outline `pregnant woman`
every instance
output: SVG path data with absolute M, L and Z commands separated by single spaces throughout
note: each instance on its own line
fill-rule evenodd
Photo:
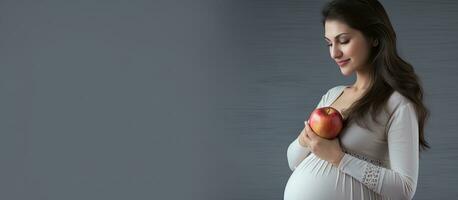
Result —
M 286 184 L 284 195 L 284 200 L 332 200 L 347 199 L 351 200 L 368 199 L 412 199 L 416 191 L 419 167 L 419 152 L 430 147 L 424 138 L 424 125 L 429 113 L 423 102 L 423 90 L 419 79 L 412 66 L 397 54 L 396 45 L 396 34 L 382 5 L 377 0 L 335 0 L 326 4 L 322 10 L 325 41 L 328 45 L 331 58 L 336 62 L 342 74 L 346 77 L 356 72 L 356 81 L 351 85 L 339 85 L 327 90 L 316 107 L 333 106 L 344 116 L 344 127 L 338 137 L 332 140 L 321 138 L 312 131 L 306 121 L 300 135 L 287 148 L 287 160 L 292 173 Z

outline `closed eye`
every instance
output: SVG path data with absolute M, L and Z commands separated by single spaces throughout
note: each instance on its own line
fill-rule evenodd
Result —
M 349 43 L 349 40 L 342 42 L 339 43 L 341 44 L 345 44 Z M 327 45 L 328 47 L 332 46 L 332 44 L 328 43 Z

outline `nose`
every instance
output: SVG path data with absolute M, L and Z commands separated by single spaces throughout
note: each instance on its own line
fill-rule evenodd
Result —
M 330 51 L 331 57 L 335 59 L 338 58 L 340 58 L 341 57 L 343 53 L 342 52 L 337 45 L 332 45 Z

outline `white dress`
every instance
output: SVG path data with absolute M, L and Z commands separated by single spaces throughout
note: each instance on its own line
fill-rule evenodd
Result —
M 344 128 L 339 136 L 341 146 L 345 154 L 340 163 L 337 167 L 313 154 L 308 148 L 300 145 L 297 138 L 290 144 L 287 150 L 287 160 L 292 173 L 286 184 L 284 194 L 284 200 L 326 200 L 347 199 L 351 200 L 388 199 L 412 199 L 416 190 L 419 164 L 419 136 L 418 121 L 413 103 L 396 91 L 390 97 L 387 103 L 387 112 L 382 112 L 377 116 L 383 125 L 376 124 L 369 119 L 367 123 L 374 131 L 370 131 L 351 122 Z M 323 95 L 317 107 L 330 106 L 341 94 L 346 86 L 342 85 L 331 88 Z M 367 115 L 367 120 L 371 115 Z

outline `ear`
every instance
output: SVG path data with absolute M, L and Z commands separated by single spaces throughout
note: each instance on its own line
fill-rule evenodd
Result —
M 375 47 L 378 45 L 378 39 L 375 39 L 375 41 L 374 39 L 372 43 L 374 48 Z

